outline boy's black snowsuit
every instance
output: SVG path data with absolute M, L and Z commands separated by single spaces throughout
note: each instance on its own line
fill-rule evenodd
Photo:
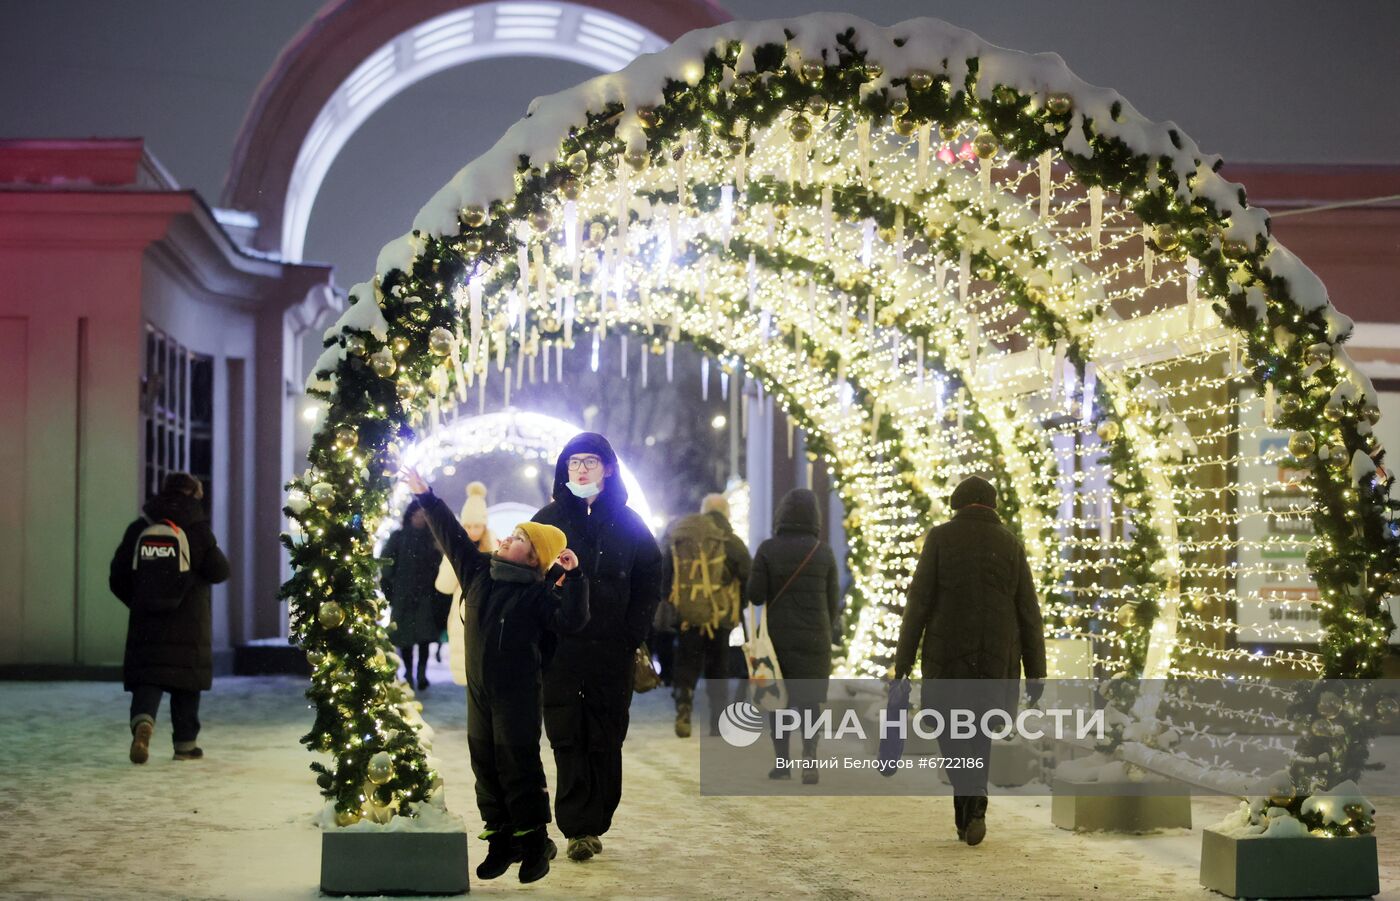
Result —
M 542 713 L 542 644 L 546 631 L 576 633 L 589 619 L 587 580 L 577 568 L 567 573 L 557 565 L 543 576 L 538 568 L 514 565 L 479 550 L 446 504 L 430 492 L 419 496 L 432 533 L 463 587 L 464 642 L 467 662 L 468 744 L 479 810 L 488 831 L 522 832 L 551 822 L 550 805 L 540 753 Z M 554 584 L 564 574 L 562 588 Z

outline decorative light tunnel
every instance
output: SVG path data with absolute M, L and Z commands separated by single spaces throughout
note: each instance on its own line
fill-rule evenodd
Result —
M 1009 522 L 1024 538 L 1045 599 L 1048 634 L 1088 642 L 1097 672 L 1164 676 L 1275 669 L 1307 675 L 1376 676 L 1391 623 L 1383 604 L 1397 573 L 1389 485 L 1372 427 L 1379 413 L 1373 388 L 1340 347 L 1351 329 L 1314 276 L 1268 234 L 1268 218 L 1177 128 L 1147 121 L 1114 92 L 1080 82 L 1055 55 L 1011 52 L 933 19 L 883 28 L 849 16 L 826 15 L 700 30 L 622 70 L 537 102 L 491 151 L 465 168 L 422 209 L 411 233 L 388 245 L 329 340 L 310 387 L 331 405 L 292 510 L 303 537 L 291 543 L 296 573 L 286 587 L 298 639 L 321 659 L 310 692 L 319 714 L 307 744 L 325 750 L 349 732 L 367 735 L 321 776 L 328 795 L 352 812 L 367 749 L 380 746 L 386 699 L 357 683 L 365 711 L 338 703 L 334 674 L 365 665 L 386 642 L 369 624 L 377 607 L 367 542 L 389 499 L 398 448 L 491 380 L 562 379 L 563 350 L 585 331 L 633 335 L 643 362 L 686 340 L 769 390 L 830 470 L 844 506 L 858 621 L 845 673 L 874 674 L 889 663 L 921 533 L 942 515 L 949 488 L 969 472 L 993 475 Z M 1261 651 L 1218 639 L 1237 594 L 1227 553 L 1310 541 L 1240 538 L 1238 526 L 1272 514 L 1243 508 L 1236 438 L 1279 431 L 1291 435 L 1268 462 L 1299 469 L 1306 501 L 1290 515 L 1311 518 L 1316 534 L 1300 575 L 1316 582 L 1321 603 L 1322 651 Z M 421 799 L 428 789 L 403 743 L 410 774 L 384 792 L 401 803 Z M 1263 412 L 1244 382 L 1252 374 Z

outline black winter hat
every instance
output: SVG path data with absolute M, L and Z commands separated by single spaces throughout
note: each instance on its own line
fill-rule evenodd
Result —
M 614 476 L 618 475 L 617 468 L 618 458 L 607 439 L 601 434 L 590 432 L 582 432 L 571 439 L 565 446 L 557 459 L 552 495 L 554 499 L 563 501 L 572 497 L 565 487 L 569 479 L 567 464 L 572 455 L 592 453 L 597 455 L 603 462 L 606 467 L 613 470 Z M 611 500 L 625 505 L 628 499 L 627 492 L 621 478 L 609 479 L 604 494 Z
M 950 497 L 950 506 L 955 511 L 963 507 L 974 504 L 996 509 L 997 503 L 997 497 L 996 490 L 989 481 L 978 476 L 971 476 L 966 478 L 955 488 Z

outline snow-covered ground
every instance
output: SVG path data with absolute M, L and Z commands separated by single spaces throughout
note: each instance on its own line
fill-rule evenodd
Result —
M 791 797 L 701 798 L 698 791 L 698 744 L 673 737 L 667 696 L 659 691 L 637 698 L 628 745 L 623 805 L 601 856 L 583 865 L 560 859 L 544 882 L 521 887 L 513 876 L 473 886 L 474 895 L 525 891 L 537 898 L 755 898 L 1164 899 L 1217 897 L 1197 885 L 1201 826 L 1219 821 L 1236 803 L 1228 799 L 1196 799 L 1195 830 L 1148 836 L 1073 835 L 1050 826 L 1047 798 L 993 798 L 987 841 L 974 849 L 955 842 L 950 798 L 802 798 L 800 784 L 791 785 Z M 144 898 L 310 899 L 318 896 L 319 836 L 311 821 L 322 803 L 306 765 L 313 759 L 297 742 L 311 722 L 299 679 L 220 678 L 202 705 L 204 761 L 171 761 L 167 711 L 163 706 L 151 761 L 140 768 L 127 762 L 127 696 L 116 683 L 0 683 L 0 726 L 6 778 L 0 780 L 0 898 Z M 426 718 L 438 730 L 434 753 L 441 762 L 450 804 L 478 831 L 466 751 L 464 695 L 437 666 L 435 683 L 424 696 Z M 1400 800 L 1373 798 L 1377 803 L 1384 898 L 1400 900 Z M 473 867 L 485 848 L 472 839 Z

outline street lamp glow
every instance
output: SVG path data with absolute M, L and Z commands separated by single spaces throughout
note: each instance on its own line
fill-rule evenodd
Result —
M 539 475 L 539 470 L 537 466 L 533 464 L 527 464 L 521 469 L 521 474 L 527 479 L 534 479 Z
M 727 424 L 727 417 L 722 414 L 718 414 L 712 419 L 711 424 L 715 430 L 722 430 Z

